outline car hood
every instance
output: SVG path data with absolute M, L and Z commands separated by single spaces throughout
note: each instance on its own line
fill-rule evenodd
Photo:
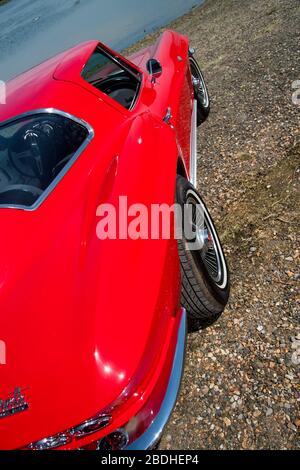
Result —
M 159 356 L 163 341 L 163 332 L 176 306 L 171 302 L 174 279 L 167 271 L 168 263 L 174 262 L 175 250 L 170 257 L 170 241 L 146 240 L 99 240 L 96 235 L 97 221 L 96 210 L 99 203 L 113 200 L 119 194 L 125 192 L 130 200 L 151 201 L 162 181 L 157 181 L 157 189 L 152 168 L 142 170 L 145 160 L 137 158 L 150 146 L 154 135 L 144 136 L 138 118 L 126 128 L 110 137 L 111 142 L 100 143 L 96 138 L 54 191 L 36 212 L 7 209 L 0 210 L 1 231 L 0 236 L 0 339 L 6 347 L 6 365 L 0 365 L 0 400 L 6 400 L 18 387 L 22 390 L 29 407 L 26 411 L 0 419 L 0 448 L 15 448 L 64 430 L 89 418 L 110 405 L 135 378 L 142 361 L 146 370 Z M 140 182 L 144 170 L 153 178 L 153 194 Z M 144 144 L 132 148 L 132 140 L 138 131 Z M 94 159 L 95 152 L 101 152 L 101 159 Z M 135 158 L 137 168 L 133 168 L 130 158 Z M 127 146 L 130 142 L 132 152 L 129 158 Z M 164 186 L 168 194 L 168 182 Z M 157 260 L 153 264 L 154 252 Z

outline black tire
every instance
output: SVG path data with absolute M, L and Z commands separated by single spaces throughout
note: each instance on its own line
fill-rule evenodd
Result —
M 205 80 L 202 72 L 196 60 L 192 55 L 189 58 L 190 63 L 190 67 L 192 78 L 194 82 L 194 88 L 195 98 L 197 101 L 197 124 L 198 128 L 203 122 L 205 122 L 210 112 L 210 99 L 209 94 Z M 199 82 L 197 87 L 195 80 Z
M 185 236 L 185 227 L 187 223 L 192 223 L 192 221 L 183 222 L 183 234 L 182 238 L 178 240 L 182 279 L 182 287 L 181 300 L 182 306 L 186 309 L 189 319 L 197 322 L 198 326 L 206 326 L 214 322 L 220 315 L 223 311 L 228 301 L 230 289 L 229 272 L 221 244 L 212 220 L 206 207 L 199 194 L 192 184 L 181 176 L 177 176 L 177 187 L 176 196 L 177 202 L 182 208 L 187 205 L 191 204 L 195 204 L 195 212 L 198 206 L 203 214 L 203 225 L 198 233 L 203 234 L 201 240 L 206 240 L 201 249 L 189 242 Z M 215 264 L 212 263 L 213 256 L 215 256 Z M 194 227 L 198 226 L 196 221 Z

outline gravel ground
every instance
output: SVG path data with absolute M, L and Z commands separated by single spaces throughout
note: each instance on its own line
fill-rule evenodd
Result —
M 199 134 L 199 188 L 212 212 L 226 251 L 231 272 L 232 287 L 230 303 L 219 321 L 207 329 L 190 334 L 188 339 L 186 365 L 180 397 L 160 446 L 163 449 L 300 449 L 300 411 L 300 360 L 299 233 L 300 171 L 299 167 L 300 147 L 300 106 L 292 103 L 292 82 L 300 79 L 300 0 L 208 0 L 205 4 L 171 24 L 172 28 L 189 35 L 192 45 L 197 48 L 197 57 L 205 73 L 212 100 L 212 111 L 209 119 L 201 128 Z M 154 41 L 160 30 L 136 45 L 134 50 Z

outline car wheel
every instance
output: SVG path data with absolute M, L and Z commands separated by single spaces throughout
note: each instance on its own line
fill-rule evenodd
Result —
M 210 110 L 210 99 L 207 87 L 204 78 L 203 74 L 195 58 L 191 56 L 189 59 L 190 63 L 190 67 L 194 89 L 195 97 L 197 101 L 197 125 L 200 126 L 207 118 L 209 114 Z
M 206 207 L 199 194 L 192 184 L 183 177 L 177 176 L 177 203 L 186 211 L 181 213 L 186 214 L 179 223 L 182 228 L 182 237 L 178 240 L 182 279 L 182 290 L 181 299 L 182 305 L 186 310 L 190 319 L 196 320 L 200 327 L 214 322 L 224 310 L 229 297 L 230 286 L 228 269 L 223 250 L 212 219 Z M 190 234 L 187 238 L 186 234 Z

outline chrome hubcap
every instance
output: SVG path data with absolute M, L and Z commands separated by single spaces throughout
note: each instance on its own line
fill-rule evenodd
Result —
M 204 79 L 196 61 L 192 58 L 190 58 L 190 64 L 192 77 L 192 81 L 194 88 L 195 92 L 203 107 L 205 108 L 208 106 L 209 102 L 208 92 L 206 86 Z
M 207 237 L 207 241 L 201 253 L 202 258 L 211 276 L 216 283 L 220 282 L 222 274 L 221 269 L 220 261 L 216 247 L 213 241 L 212 234 L 206 228 Z
M 194 249 L 190 251 L 195 258 L 200 257 L 204 264 L 209 275 L 218 286 L 223 287 L 224 283 L 226 284 L 227 276 L 227 270 L 224 258 L 213 224 L 205 207 L 197 200 L 191 196 L 187 200 L 187 204 L 192 206 L 191 209 L 192 219 L 191 223 L 192 227 L 192 232 L 194 235 Z
M 201 80 L 198 78 L 193 77 L 193 80 L 192 78 L 194 88 L 198 90 L 202 89 L 201 84 Z

